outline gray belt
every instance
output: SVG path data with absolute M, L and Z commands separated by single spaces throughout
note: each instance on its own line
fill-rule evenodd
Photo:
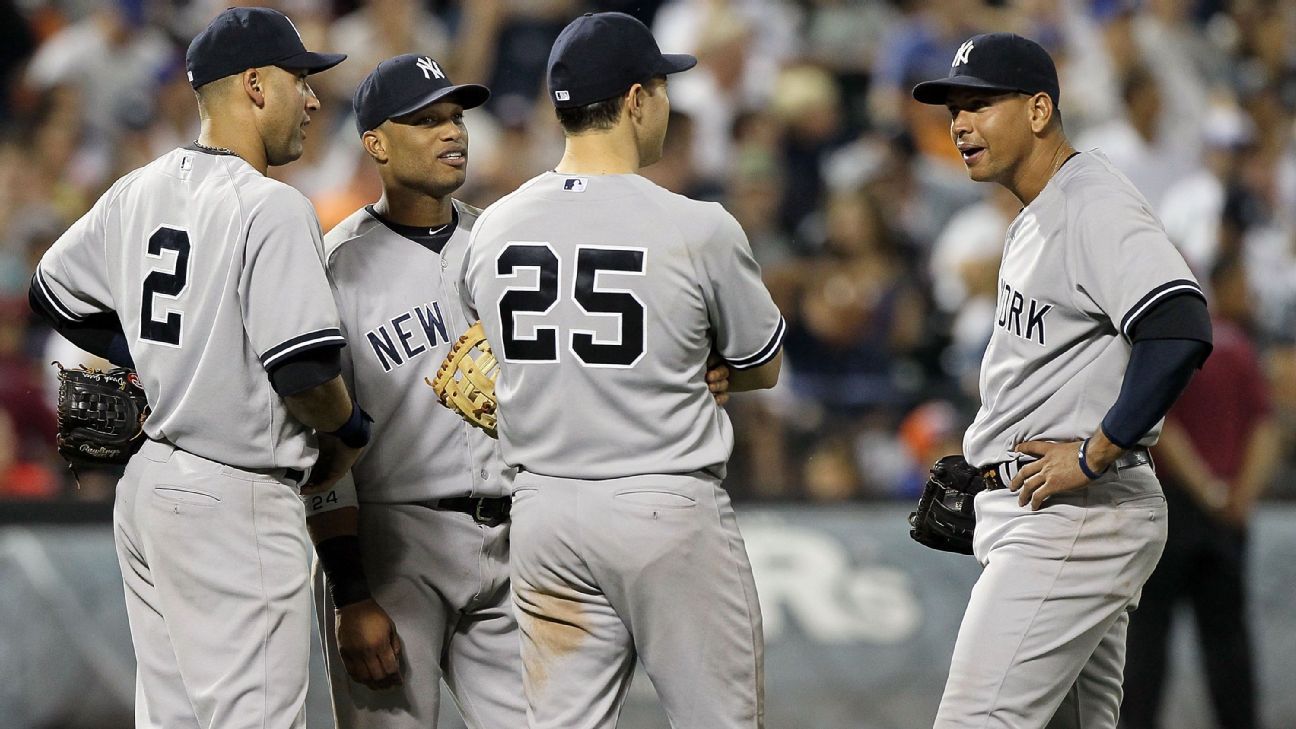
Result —
M 982 469 L 982 476 L 986 490 L 994 490 L 1006 487 L 1023 467 L 1038 459 L 1017 459 L 987 466 Z M 1119 470 L 1135 466 L 1151 463 L 1151 457 L 1147 449 L 1142 447 L 1137 447 L 1126 452 L 1116 459 L 1109 468 L 1113 467 Z

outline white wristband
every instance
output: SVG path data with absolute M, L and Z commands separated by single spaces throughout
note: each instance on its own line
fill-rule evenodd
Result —
M 303 494 L 299 495 L 306 509 L 306 516 L 309 517 L 326 512 L 345 508 L 358 506 L 356 491 L 352 476 L 348 473 L 333 486 L 327 490 Z

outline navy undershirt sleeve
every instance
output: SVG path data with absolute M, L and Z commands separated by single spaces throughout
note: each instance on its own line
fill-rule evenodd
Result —
M 273 389 L 281 396 L 295 395 L 330 381 L 341 373 L 340 346 L 331 345 L 308 349 L 278 361 L 268 372 Z
M 1131 328 L 1131 341 L 1158 339 L 1193 339 L 1209 343 L 1213 341 L 1209 314 L 1205 301 L 1195 292 L 1186 292 L 1160 301 L 1137 321 Z
M 1184 295 L 1167 299 L 1145 315 L 1134 331 L 1131 355 L 1117 400 L 1102 421 L 1101 427 L 1108 439 L 1122 448 L 1132 448 L 1165 415 L 1187 385 L 1194 371 L 1204 363 L 1212 348 L 1210 321 L 1205 302 L 1197 296 Z
M 90 315 L 79 321 L 73 322 L 59 316 L 49 308 L 34 285 L 29 291 L 29 304 L 32 310 L 48 321 L 55 331 L 84 351 L 107 360 L 114 365 L 133 368 L 134 366 L 120 320 L 116 314 L 111 312 Z

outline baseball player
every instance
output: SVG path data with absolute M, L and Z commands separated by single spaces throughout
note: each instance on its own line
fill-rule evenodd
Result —
M 763 648 L 759 607 L 746 551 L 722 479 L 733 441 L 729 417 L 710 399 L 703 375 L 712 350 L 729 363 L 734 391 L 771 387 L 779 373 L 784 322 L 765 287 L 740 225 L 718 204 L 696 202 L 658 187 L 635 173 L 660 158 L 669 110 L 665 76 L 693 67 L 693 56 L 662 54 L 647 27 L 627 14 L 586 14 L 565 27 L 548 60 L 548 89 L 566 138 L 565 154 L 555 169 L 531 180 L 481 214 L 470 241 L 463 290 L 501 363 L 497 384 L 500 447 L 505 463 L 518 470 L 513 490 L 511 576 L 521 632 L 529 726 L 533 729 L 589 729 L 615 726 L 638 657 L 657 689 L 672 726 L 682 729 L 762 726 Z
M 472 323 L 459 303 L 458 278 L 469 235 L 480 211 L 450 197 L 464 183 L 469 150 L 463 111 L 483 104 L 490 95 L 485 86 L 452 84 L 437 61 L 427 56 L 404 55 L 384 61 L 360 83 L 354 97 L 357 127 L 366 152 L 376 164 L 385 190 L 381 199 L 346 218 L 325 237 L 326 262 L 348 347 L 343 358 L 344 378 L 376 418 L 372 443 L 344 481 L 307 501 L 311 533 L 316 539 L 347 538 L 353 546 L 352 571 L 330 579 L 331 597 L 316 595 L 338 727 L 436 727 L 443 678 L 470 728 L 507 729 L 526 725 L 518 637 L 509 595 L 507 570 L 510 473 L 503 467 L 493 440 L 441 406 L 424 380 L 440 364 L 454 339 Z
M 1059 89 L 1054 63 L 1039 45 L 1013 34 L 977 35 L 960 46 L 947 78 L 917 84 L 912 93 L 919 102 L 945 105 L 951 113 L 951 134 L 972 179 L 1000 183 L 1026 205 L 1009 228 L 1001 263 L 995 328 L 979 376 L 982 407 L 963 440 L 966 461 L 983 469 L 988 488 L 976 496 L 975 554 L 984 569 L 971 594 L 953 656 L 935 727 L 1116 727 L 1128 619 L 1166 541 L 1166 505 L 1146 449 L 1157 440 L 1163 416 L 1210 351 L 1211 331 L 1202 291 L 1141 194 L 1098 152 L 1077 153 L 1066 139 L 1059 110 Z
M 308 52 L 287 16 L 262 8 L 234 8 L 222 13 L 191 42 L 186 57 L 187 73 L 197 96 L 201 120 L 198 142 L 168 153 L 117 181 L 44 255 L 32 279 L 31 299 L 59 331 L 83 348 L 119 364 L 134 363 L 153 410 L 144 428 L 149 439 L 130 461 L 116 491 L 114 531 L 137 667 L 137 727 L 218 727 L 225 729 L 304 726 L 310 634 L 309 547 L 299 486 L 320 455 L 308 485 L 325 487 L 349 466 L 367 440 L 368 424 L 340 378 L 339 351 L 344 342 L 319 253 L 320 231 L 310 203 L 294 189 L 264 176 L 268 167 L 298 159 L 310 113 L 320 107 L 306 76 L 333 67 L 346 56 Z

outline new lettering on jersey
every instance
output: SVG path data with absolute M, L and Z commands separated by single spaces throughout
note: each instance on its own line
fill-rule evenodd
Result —
M 1165 297 L 1185 293 L 1203 296 L 1195 279 L 1136 188 L 1098 152 L 1085 152 L 1068 161 L 1010 226 L 1001 264 L 995 326 L 982 366 L 980 378 L 981 409 L 965 436 L 964 449 L 968 461 L 980 466 L 1014 459 L 1011 446 L 1029 440 L 1077 441 L 1088 437 L 1117 399 L 1130 351 L 1129 333 L 1142 314 Z M 1140 445 L 1153 445 L 1160 433 L 1160 423 L 1141 439 Z
M 752 368 L 772 360 L 781 345 L 784 323 L 764 286 L 742 229 L 720 206 L 675 195 L 636 175 L 571 176 L 546 172 L 486 210 L 474 231 L 464 275 L 464 301 L 479 316 L 502 362 L 496 390 L 499 401 L 500 444 L 506 463 L 535 473 L 558 477 L 600 479 L 655 473 L 708 471 L 721 476 L 732 446 L 732 430 L 726 413 L 715 405 L 704 382 L 706 357 L 713 347 L 736 368 Z
M 439 253 L 392 229 L 364 208 L 351 215 L 325 237 L 328 272 L 345 334 L 352 345 L 343 352 L 343 375 L 352 391 L 374 419 L 371 443 L 352 470 L 361 503 L 409 503 L 460 496 L 498 496 L 507 494 L 512 476 L 501 463 L 495 442 L 441 406 L 423 378 L 434 374 L 455 340 L 473 322 L 463 313 L 459 290 L 459 274 L 478 210 L 454 201 L 458 225 Z
M 153 411 L 145 426 L 148 435 L 209 459 L 244 468 L 309 468 L 316 452 L 306 429 L 287 413 L 281 398 L 272 391 L 266 368 L 298 351 L 343 343 L 319 253 L 319 228 L 310 203 L 295 189 L 263 176 L 237 156 L 186 149 L 175 150 L 119 180 L 44 255 L 36 273 L 37 289 L 54 311 L 74 322 L 97 312 L 116 311 L 129 341 L 129 348 Z

